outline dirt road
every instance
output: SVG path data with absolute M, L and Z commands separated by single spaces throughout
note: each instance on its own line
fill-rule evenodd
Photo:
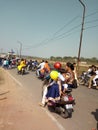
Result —
M 20 87 L 19 86 L 13 79 L 10 78 L 8 74 L 3 72 L 2 74 L 3 74 L 4 79 L 2 83 L 0 85 L 0 130 L 46 130 L 44 129 L 48 130 L 52 129 L 55 130 L 59 130 L 59 129 L 55 123 L 45 114 L 45 111 L 38 106 L 35 106 L 35 104 L 33 104 L 32 99 L 26 90 L 22 90 L 24 89 Z
M 0 94 L 1 92 L 0 98 L 5 98 L 0 100 L 0 130 L 43 130 L 47 129 L 60 130 L 92 130 L 93 127 L 97 130 L 98 130 L 98 90 L 90 89 L 89 89 L 84 86 L 80 86 L 79 88 L 75 89 L 74 89 L 72 93 L 76 100 L 76 104 L 74 107 L 74 112 L 71 119 L 64 119 L 62 118 L 58 115 L 54 113 L 49 113 L 46 108 L 42 109 L 38 104 L 41 98 L 41 84 L 42 82 L 36 78 L 36 76 L 34 72 L 28 72 L 28 74 L 23 76 L 17 74 L 15 69 L 12 70 L 6 70 L 6 73 L 4 73 L 5 80 L 4 84 L 0 84 Z M 12 79 L 8 74 L 9 72 L 12 77 Z M 4 94 L 1 93 L 6 93 Z

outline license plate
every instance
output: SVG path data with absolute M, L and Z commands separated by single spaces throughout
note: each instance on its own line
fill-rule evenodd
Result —
M 67 104 L 66 107 L 66 109 L 73 109 L 73 108 L 72 104 Z

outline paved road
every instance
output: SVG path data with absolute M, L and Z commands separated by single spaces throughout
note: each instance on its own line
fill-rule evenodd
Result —
M 96 130 L 98 130 L 98 90 L 93 89 L 89 89 L 84 86 L 80 86 L 79 88 L 73 90 L 73 95 L 76 100 L 76 105 L 74 107 L 74 111 L 71 119 L 64 119 L 58 115 L 54 113 L 51 113 L 52 116 L 55 117 L 56 121 L 59 122 L 63 129 L 64 128 L 66 130 L 92 130 L 92 128 L 96 128 Z M 23 76 L 19 75 L 17 75 L 17 71 L 14 69 L 12 70 L 8 70 L 15 78 L 16 79 L 18 80 L 21 85 L 22 83 L 23 89 L 28 89 L 28 90 L 32 96 L 32 102 L 36 104 L 38 107 L 38 102 L 40 102 L 41 98 L 42 81 L 38 80 L 34 72 L 30 72 L 27 74 Z M 43 111 L 46 111 L 46 109 L 43 109 Z M 45 113 L 46 115 L 46 112 Z

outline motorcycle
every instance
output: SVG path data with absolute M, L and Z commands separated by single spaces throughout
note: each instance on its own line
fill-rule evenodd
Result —
M 88 87 L 89 86 L 89 82 L 91 75 L 85 72 L 81 72 L 83 73 L 78 77 L 78 81 L 80 85 L 84 85 Z M 94 81 L 96 81 L 96 84 L 97 86 L 94 87 L 93 84 L 94 84 L 92 79 L 92 82 L 91 87 L 94 88 L 97 88 L 98 89 L 98 78 Z
M 18 70 L 18 74 L 23 75 L 25 74 L 25 67 L 22 67 L 21 70 Z
M 73 110 L 74 112 L 73 107 L 75 103 L 75 100 L 72 95 L 71 93 L 72 89 L 68 89 L 61 97 L 60 101 L 58 102 L 54 102 L 50 100 L 48 101 L 47 106 L 50 111 L 55 112 L 60 115 L 62 115 L 60 116 L 66 119 L 67 118 L 71 118 L 72 116 L 72 114 Z
M 30 71 L 32 71 L 32 65 L 28 64 L 27 66 L 27 70 Z
M 39 71 L 39 75 L 36 69 L 36 76 L 43 81 L 49 74 L 49 72 L 48 71 L 44 69 L 44 72 Z M 39 69 L 38 67 L 37 69 Z
M 85 72 L 81 72 L 83 73 L 78 77 L 78 81 L 80 85 L 83 85 L 88 86 L 89 84 L 90 75 Z

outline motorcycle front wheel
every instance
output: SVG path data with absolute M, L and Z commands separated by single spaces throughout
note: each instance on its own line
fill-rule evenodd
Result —
M 78 78 L 78 82 L 80 85 L 84 85 L 85 83 L 83 79 L 82 78 Z

